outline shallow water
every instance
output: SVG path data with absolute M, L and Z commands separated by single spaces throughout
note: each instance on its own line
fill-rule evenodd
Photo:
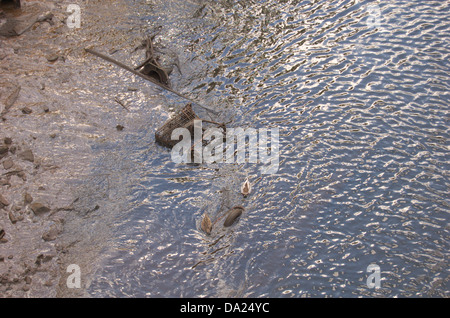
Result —
M 90 277 L 86 292 L 93 297 L 116 296 L 151 297 L 266 297 L 449 296 L 448 264 L 449 236 L 449 141 L 449 3 L 445 1 L 392 1 L 388 3 L 369 1 L 155 1 L 130 2 L 129 14 L 137 25 L 130 30 L 132 40 L 161 27 L 157 40 L 166 48 L 166 54 L 178 59 L 181 73 L 175 69 L 171 79 L 175 89 L 222 113 L 222 120 L 232 120 L 231 127 L 280 128 L 280 164 L 276 175 L 262 175 L 259 164 L 238 164 L 186 165 L 172 163 L 169 151 L 154 143 L 154 132 L 169 117 L 171 108 L 181 107 L 185 102 L 168 94 L 155 93 L 150 110 L 145 93 L 124 96 L 135 114 L 120 139 L 93 140 L 91 148 L 96 157 L 92 165 L 92 174 L 83 187 L 86 201 L 101 202 L 98 210 L 84 217 L 91 242 L 101 241 L 102 252 L 95 256 L 96 270 Z M 242 205 L 246 209 L 239 222 L 229 228 L 215 227 L 210 237 L 199 229 L 205 211 L 215 218 L 233 205 Z M 367 286 L 367 266 L 374 263 L 380 267 L 381 287 L 373 290 Z M 244 199 L 238 189 L 248 175 L 254 191 Z

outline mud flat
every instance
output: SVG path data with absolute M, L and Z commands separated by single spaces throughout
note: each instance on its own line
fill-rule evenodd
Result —
M 79 189 L 89 172 L 93 154 L 89 143 L 100 138 L 119 138 L 123 133 L 118 126 L 127 128 L 127 111 L 114 101 L 114 95 L 111 99 L 95 98 L 86 90 L 96 79 L 95 71 L 85 63 L 87 58 L 83 48 L 99 38 L 93 26 L 102 24 L 100 12 L 94 12 L 92 21 L 86 21 L 90 16 L 84 15 L 85 28 L 81 30 L 69 29 L 66 22 L 69 14 L 66 9 L 70 2 L 62 1 L 23 1 L 20 11 L 4 9 L 0 14 L 0 167 L 0 297 L 42 297 L 79 296 L 81 293 L 61 292 L 60 287 L 65 285 L 67 263 L 78 256 L 68 257 L 70 251 L 82 238 L 77 239 L 76 235 L 69 235 L 70 239 L 60 239 L 66 231 L 67 217 L 79 212 Z M 109 15 L 120 14 L 128 8 L 118 7 L 104 9 Z M 113 35 L 119 37 L 123 42 L 109 38 L 109 42 L 125 46 L 125 38 L 118 32 Z M 103 10 L 97 2 L 95 10 Z M 101 4 L 107 7 L 109 1 Z M 91 210 L 96 210 L 97 206 L 93 205 Z M 86 6 L 81 9 L 90 11 Z M 126 94 L 126 83 L 123 88 Z M 105 39 L 108 43 L 108 34 Z

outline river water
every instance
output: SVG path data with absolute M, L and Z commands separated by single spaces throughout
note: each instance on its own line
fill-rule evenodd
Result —
M 116 27 L 128 27 L 131 39 L 160 30 L 156 40 L 166 55 L 178 63 L 171 76 L 173 88 L 220 112 L 220 120 L 229 122 L 228 127 L 279 128 L 279 170 L 273 174 L 261 174 L 261 164 L 177 164 L 171 161 L 170 150 L 155 144 L 154 133 L 173 112 L 187 102 L 156 89 L 153 94 L 127 93 L 124 97 L 134 112 L 120 139 L 101 139 L 92 142 L 91 147 L 96 159 L 92 162 L 92 172 L 81 192 L 91 205 L 98 201 L 98 209 L 83 216 L 82 237 L 89 237 L 89 244 L 101 246 L 89 262 L 97 264 L 87 279 L 86 293 L 93 297 L 406 297 L 449 297 L 449 259 L 449 81 L 450 5 L 448 1 L 264 1 L 248 0 L 234 1 L 154 0 L 128 2 Z M 215 227 L 209 237 L 200 230 L 200 222 L 205 212 L 215 219 L 230 207 L 241 204 L 246 209 L 237 223 L 229 228 Z M 369 264 L 379 265 L 379 288 L 370 288 L 367 283 Z M 240 185 L 248 175 L 253 191 L 246 199 L 240 193 Z M 125 82 L 127 78 L 113 82 L 112 86 L 149 85 L 133 78 L 134 83 Z M 104 41 L 114 42 L 114 34 L 104 34 Z M 127 72 L 114 68 L 120 76 Z

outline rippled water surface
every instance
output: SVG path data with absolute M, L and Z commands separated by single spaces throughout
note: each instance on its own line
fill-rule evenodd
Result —
M 108 235 L 102 237 L 101 226 L 95 229 L 108 244 L 97 259 L 99 266 L 90 279 L 87 291 L 91 296 L 176 297 L 264 297 L 449 296 L 449 112 L 450 6 L 448 1 L 249 1 L 202 1 L 156 0 L 130 3 L 129 14 L 144 33 L 151 34 L 161 27 L 156 40 L 178 64 L 170 78 L 175 89 L 220 112 L 219 120 L 229 122 L 228 127 L 280 128 L 280 164 L 276 174 L 262 175 L 258 164 L 218 164 L 186 165 L 172 163 L 169 150 L 155 144 L 154 132 L 183 101 L 160 91 L 152 100 L 157 107 L 147 108 L 138 94 L 128 100 L 135 113 L 131 132 L 124 131 L 123 139 L 109 142 L 92 142 L 92 151 L 98 154 L 86 192 L 105 194 L 107 199 L 89 222 L 108 225 Z M 204 212 L 215 218 L 235 204 L 246 208 L 238 223 L 229 228 L 215 227 L 208 237 L 199 228 Z M 368 265 L 373 263 L 381 268 L 381 288 L 371 290 L 366 284 Z M 249 197 L 243 198 L 238 187 L 248 175 L 254 189 Z

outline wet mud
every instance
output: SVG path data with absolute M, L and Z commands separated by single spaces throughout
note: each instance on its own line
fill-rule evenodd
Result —
M 105 100 L 104 95 L 110 94 L 98 87 L 96 96 L 86 89 L 94 83 L 98 75 L 92 66 L 92 60 L 83 49 L 88 45 L 105 44 L 118 51 L 123 47 L 130 45 L 130 40 L 119 31 L 106 35 L 107 26 L 101 27 L 95 16 L 122 15 L 125 22 L 128 9 L 125 4 L 108 5 L 109 1 L 91 3 L 82 5 L 84 29 L 69 28 L 67 22 L 71 14 L 67 9 L 70 1 L 22 1 L 21 9 L 5 5 L 0 5 L 0 171 L 0 297 L 33 297 L 82 296 L 77 290 L 61 292 L 61 286 L 65 287 L 68 274 L 66 269 L 76 256 L 69 251 L 78 249 L 77 243 L 86 239 L 78 233 L 67 234 L 66 227 L 69 219 L 97 210 L 99 206 L 92 200 L 83 200 L 80 190 L 90 172 L 90 163 L 94 159 L 90 142 L 103 138 L 120 139 L 128 124 L 126 107 L 122 107 L 113 99 L 124 99 L 133 91 L 128 91 L 125 82 L 121 83 L 122 98 L 117 94 Z M 78 254 L 88 255 L 92 248 L 85 252 L 81 246 Z

